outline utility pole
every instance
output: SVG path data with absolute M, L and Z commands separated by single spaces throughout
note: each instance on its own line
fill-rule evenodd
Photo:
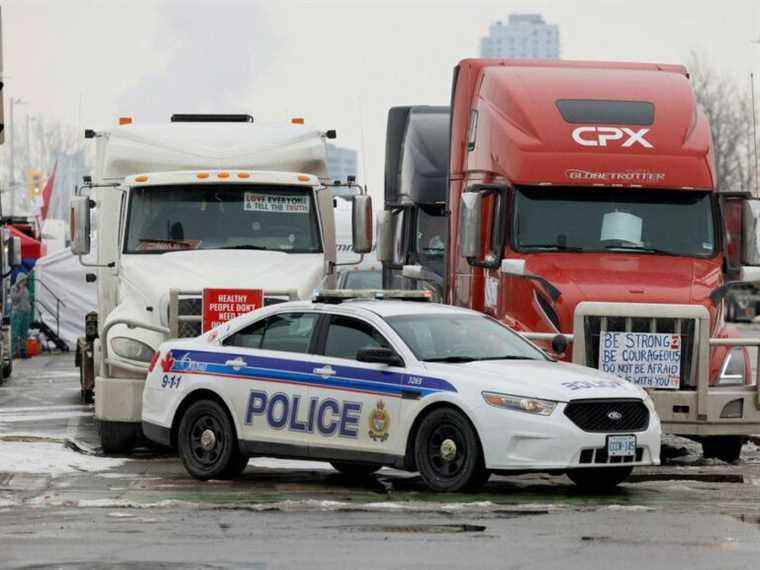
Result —
M 29 170 L 33 168 L 31 153 L 31 116 L 29 113 L 29 109 L 27 106 L 26 121 L 26 169 Z
M 8 132 L 9 146 L 9 161 L 10 173 L 9 180 L 10 202 L 10 208 L 8 215 L 16 215 L 17 186 L 15 172 L 15 116 L 14 111 L 16 105 L 22 105 L 27 103 L 19 98 L 10 97 L 9 102 Z
M 9 102 L 9 115 L 8 119 L 9 135 L 9 166 L 10 170 L 9 177 L 10 206 L 7 215 L 14 215 L 15 213 L 16 192 L 15 179 L 15 161 L 14 126 L 14 108 L 15 100 L 11 95 Z

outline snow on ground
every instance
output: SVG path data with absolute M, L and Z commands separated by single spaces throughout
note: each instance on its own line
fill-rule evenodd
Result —
M 24 501 L 25 505 L 35 507 L 51 507 L 129 509 L 143 510 L 152 509 L 203 508 L 218 510 L 244 510 L 254 512 L 272 511 L 291 512 L 336 512 L 411 513 L 443 513 L 448 514 L 471 513 L 501 513 L 530 514 L 556 512 L 567 510 L 568 505 L 550 503 L 546 504 L 500 504 L 489 501 L 460 502 L 452 503 L 419 501 L 397 502 L 382 501 L 369 503 L 311 499 L 299 500 L 287 500 L 275 502 L 222 504 L 169 499 L 151 502 L 143 502 L 122 498 L 76 499 L 44 495 Z M 642 511 L 655 509 L 642 506 L 618 506 L 622 510 Z
M 256 457 L 249 460 L 249 467 L 277 469 L 288 469 L 311 470 L 318 469 L 322 470 L 326 469 L 331 470 L 333 469 L 329 463 L 315 461 L 297 460 L 279 459 L 263 457 Z
M 96 472 L 109 470 L 123 465 L 127 459 L 99 457 L 78 453 L 57 443 L 43 442 L 16 442 L 0 441 L 0 472 L 7 473 L 25 473 L 48 474 L 54 477 L 64 474 L 76 472 Z

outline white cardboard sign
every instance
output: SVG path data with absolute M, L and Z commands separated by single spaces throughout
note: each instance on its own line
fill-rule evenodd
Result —
M 274 195 L 254 192 L 245 192 L 244 197 L 244 211 L 274 212 L 304 214 L 309 213 L 310 207 L 309 197 L 305 195 L 301 196 L 292 195 L 290 196 Z
M 678 389 L 680 381 L 681 343 L 680 335 L 663 333 L 604 332 L 600 335 L 599 354 L 599 370 L 618 376 L 642 387 L 661 389 Z

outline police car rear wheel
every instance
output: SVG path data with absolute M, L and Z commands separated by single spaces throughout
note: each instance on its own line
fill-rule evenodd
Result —
M 331 462 L 331 465 L 338 471 L 344 475 L 354 478 L 365 478 L 379 470 L 383 466 L 372 464 L 340 462 Z
M 567 473 L 568 477 L 580 488 L 586 491 L 609 491 L 624 481 L 632 474 L 633 467 L 623 467 L 588 468 L 573 470 Z
M 487 478 L 482 455 L 475 430 L 465 416 L 460 412 L 447 408 L 442 408 L 432 412 L 424 418 L 418 430 L 415 442 L 415 456 L 417 467 L 425 483 L 434 491 L 453 492 L 467 488 L 471 489 L 483 484 Z
M 191 405 L 183 415 L 178 432 L 179 454 L 188 472 L 196 479 L 205 480 L 217 478 L 226 478 L 237 475 L 246 467 L 241 462 L 233 426 L 225 410 L 216 402 L 209 400 L 201 400 Z

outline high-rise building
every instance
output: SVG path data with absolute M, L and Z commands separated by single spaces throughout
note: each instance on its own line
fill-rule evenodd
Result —
M 540 14 L 511 14 L 506 25 L 500 21 L 496 22 L 489 27 L 489 35 L 481 39 L 480 56 L 486 58 L 515 58 L 558 59 L 560 55 L 558 26 L 554 24 L 547 24 Z
M 333 144 L 327 144 L 327 166 L 328 174 L 331 180 L 339 180 L 345 182 L 348 175 L 353 176 L 358 178 L 358 154 L 356 150 L 338 146 Z

